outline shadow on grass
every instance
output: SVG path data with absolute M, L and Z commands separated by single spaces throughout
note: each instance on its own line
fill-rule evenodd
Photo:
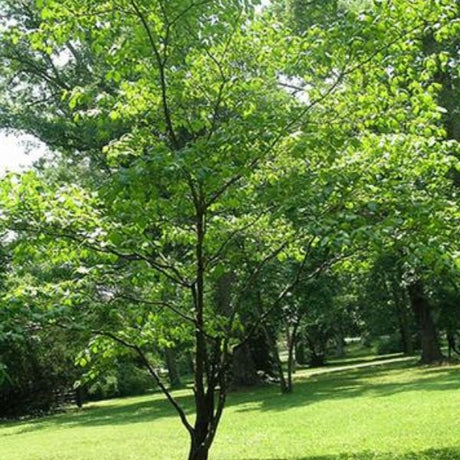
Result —
M 259 404 L 248 407 L 237 408 L 236 411 L 244 412 L 257 411 L 285 411 L 297 406 L 314 404 L 321 401 L 345 399 L 364 396 L 381 397 L 390 396 L 399 393 L 413 391 L 431 391 L 460 390 L 460 369 L 456 368 L 443 367 L 428 369 L 424 369 L 419 378 L 415 377 L 406 382 L 379 382 L 379 378 L 387 375 L 393 370 L 408 368 L 408 364 L 403 362 L 372 368 L 361 368 L 353 370 L 346 370 L 329 374 L 325 373 L 299 379 L 294 385 L 294 393 L 280 397 L 278 389 L 272 387 L 260 390 L 257 393 Z M 235 396 L 238 404 L 255 401 L 255 397 L 248 398 L 244 392 Z M 376 380 L 369 380 L 370 377 Z
M 387 453 L 378 453 L 366 451 L 353 454 L 349 453 L 345 453 L 334 455 L 295 457 L 281 458 L 277 459 L 268 457 L 262 458 L 247 458 L 242 460 L 460 460 L 460 447 L 453 447 L 451 448 L 436 448 L 420 451 L 401 454 Z
M 411 357 L 407 356 L 402 353 L 390 353 L 392 354 L 376 355 L 368 355 L 358 356 L 350 358 L 344 358 L 328 359 L 323 367 L 313 368 L 307 365 L 298 365 L 298 369 L 312 370 L 312 371 L 316 369 L 321 370 L 329 368 L 346 366 L 357 365 L 370 365 L 375 362 L 384 361 L 390 361 L 395 359 L 404 358 L 410 359 Z
M 418 378 L 416 377 L 407 382 L 399 383 L 378 382 L 378 378 L 386 375 L 393 370 L 409 368 L 408 363 L 394 363 L 376 368 L 362 368 L 312 376 L 301 379 L 294 384 L 294 394 L 281 396 L 277 386 L 272 385 L 231 393 L 228 398 L 227 407 L 235 406 L 235 412 L 264 411 L 285 411 L 297 406 L 314 404 L 321 401 L 353 398 L 365 395 L 380 397 L 408 391 L 438 391 L 460 389 L 459 369 L 444 367 L 429 369 Z M 177 414 L 168 401 L 159 398 L 157 393 L 154 399 L 150 400 L 146 398 L 140 401 L 120 400 L 106 401 L 102 404 L 93 404 L 78 411 L 47 417 L 26 422 L 24 428 L 10 433 L 0 434 L 0 438 L 43 429 L 53 426 L 66 427 L 80 426 L 87 427 L 143 423 L 169 417 L 177 417 Z M 192 414 L 195 408 L 192 393 L 175 395 L 176 399 L 187 414 Z M 4 427 L 20 425 L 20 421 L 3 425 Z M 259 403 L 248 408 L 245 403 Z M 369 377 L 377 380 L 368 380 Z
M 177 414 L 168 401 L 164 399 L 158 399 L 158 394 L 155 394 L 155 399 L 150 400 L 146 399 L 136 402 L 128 402 L 132 398 L 128 398 L 124 401 L 119 399 L 111 401 L 104 401 L 103 404 L 94 403 L 81 409 L 62 414 L 44 417 L 25 422 L 25 428 L 10 433 L 2 434 L 0 431 L 0 438 L 3 436 L 10 436 L 48 428 L 52 426 L 67 427 L 72 427 L 76 426 L 85 427 L 91 427 L 109 425 L 120 425 L 142 423 L 147 422 L 166 417 L 176 417 Z M 194 403 L 192 395 L 186 395 L 176 396 L 176 399 L 187 414 L 193 413 Z M 4 427 L 17 425 L 21 422 L 11 422 L 4 425 Z

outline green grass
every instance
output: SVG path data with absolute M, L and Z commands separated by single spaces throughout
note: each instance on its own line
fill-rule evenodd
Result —
M 394 362 L 377 366 L 316 375 L 308 370 L 297 372 L 295 391 L 292 395 L 280 396 L 276 387 L 270 386 L 231 394 L 211 455 L 211 459 L 223 460 L 300 459 L 331 460 L 350 459 L 460 459 L 460 366 L 428 367 L 414 367 L 412 362 Z M 75 460 L 181 459 L 186 458 L 188 439 L 178 419 L 166 401 L 158 394 L 88 404 L 83 410 L 29 421 L 0 424 L 0 460 L 70 459 Z M 180 390 L 174 393 L 190 414 L 193 405 L 189 390 Z

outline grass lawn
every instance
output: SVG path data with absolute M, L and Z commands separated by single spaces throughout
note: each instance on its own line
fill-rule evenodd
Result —
M 327 373 L 315 373 L 307 369 L 297 372 L 294 395 L 280 396 L 275 385 L 231 394 L 210 458 L 218 460 L 305 459 L 319 460 L 360 459 L 460 459 L 460 366 L 428 367 L 414 367 L 413 361 L 399 361 L 371 367 L 350 369 Z M 160 394 L 113 400 L 89 404 L 83 410 L 22 422 L 3 423 L 0 427 L 0 460 L 58 459 L 87 460 L 128 460 L 185 459 L 187 450 L 188 438 L 177 417 Z M 193 406 L 189 389 L 175 392 L 175 396 L 191 411 Z

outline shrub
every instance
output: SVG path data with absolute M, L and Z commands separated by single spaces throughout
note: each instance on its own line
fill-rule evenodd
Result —
M 401 341 L 399 335 L 394 334 L 387 336 L 382 336 L 377 340 L 377 344 L 376 351 L 378 355 L 381 355 L 402 352 L 402 346 Z

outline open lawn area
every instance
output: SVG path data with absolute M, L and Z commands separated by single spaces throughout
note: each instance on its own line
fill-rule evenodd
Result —
M 413 361 L 399 361 L 380 365 L 322 373 L 306 370 L 297 372 L 294 393 L 281 397 L 275 385 L 230 394 L 227 405 L 210 458 L 219 460 L 303 459 L 330 460 L 351 458 L 368 459 L 460 459 L 460 366 L 416 367 Z M 186 433 L 172 409 L 159 393 L 145 396 L 113 400 L 89 404 L 82 410 L 28 421 L 5 423 L 0 426 L 0 459 L 5 460 L 71 459 L 75 460 L 186 459 L 188 441 Z M 192 412 L 192 398 L 189 390 L 175 391 L 175 396 Z

